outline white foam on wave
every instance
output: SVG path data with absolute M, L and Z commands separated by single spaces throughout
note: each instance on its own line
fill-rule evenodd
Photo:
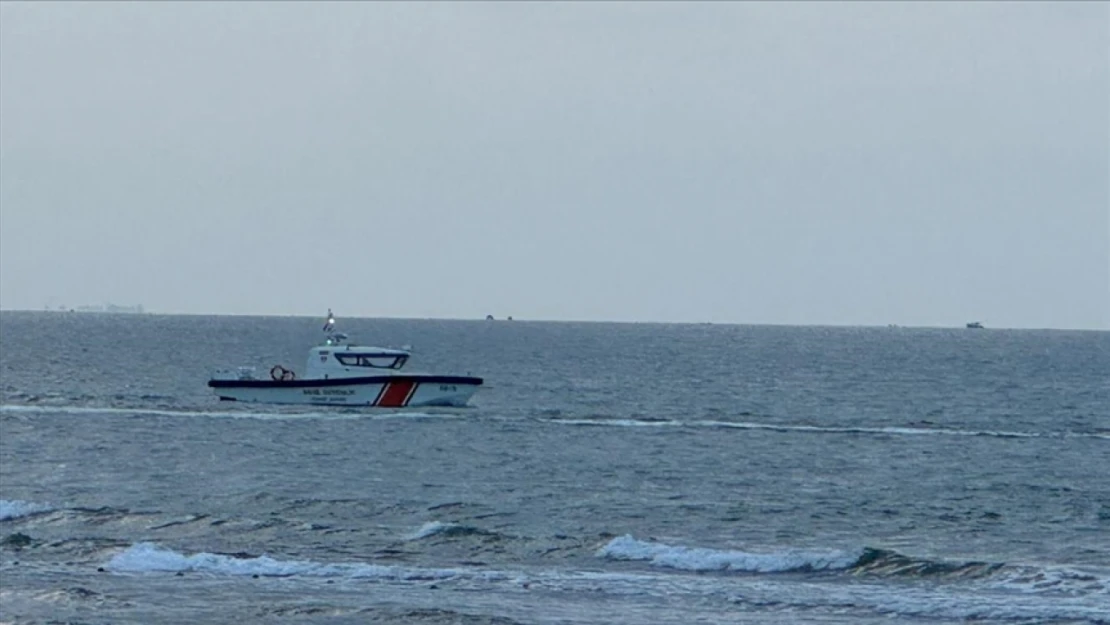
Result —
M 671 420 L 647 420 L 618 418 L 600 419 L 549 418 L 542 421 L 557 424 L 579 426 L 712 428 L 773 431 L 778 432 L 801 432 L 821 434 L 844 434 L 916 436 L 992 437 L 999 438 L 1087 438 L 1110 439 L 1110 435 L 1097 432 L 1037 432 L 1005 431 L 897 426 L 870 427 L 864 426 L 819 426 L 782 424 L 746 421 L 696 420 L 689 421 Z
M 415 531 L 407 536 L 405 540 L 419 540 L 443 533 L 459 527 L 459 524 L 449 523 L 445 523 L 438 521 L 431 521 L 424 524 Z
M 751 422 L 710 420 L 675 420 L 620 418 L 546 418 L 541 421 L 556 424 L 578 426 L 656 428 L 667 427 L 691 428 L 689 427 L 843 434 L 915 436 L 943 436 L 1017 438 L 1090 438 L 1110 440 L 1110 432 L 1036 432 L 973 430 L 917 427 L 814 426 Z M 297 411 L 295 407 L 290 407 L 285 411 L 264 412 L 260 411 L 174 410 L 147 408 L 123 408 L 82 406 L 5 404 L 0 406 L 0 413 L 59 414 L 149 415 L 179 417 L 240 418 L 267 420 L 323 419 L 357 419 L 378 420 L 401 419 L 460 419 L 468 416 L 450 412 L 394 411 L 386 412 L 379 408 L 363 410 L 358 407 L 338 405 L 327 411 Z
M 761 573 L 800 571 L 817 571 L 845 569 L 855 564 L 863 553 L 863 549 L 852 551 L 798 551 L 792 550 L 768 553 L 755 553 L 740 551 L 678 546 L 638 540 L 628 534 L 613 539 L 596 552 L 599 557 L 620 560 L 646 561 L 655 566 L 688 571 L 727 571 Z
M 854 569 L 868 551 L 864 548 L 849 550 L 791 550 L 763 553 L 670 545 L 658 542 L 638 540 L 629 534 L 611 540 L 596 552 L 596 556 L 617 560 L 644 561 L 658 567 L 687 571 L 728 571 L 762 573 L 801 571 L 829 571 Z M 1110 568 L 1102 567 L 1097 570 L 1087 570 L 1057 566 L 1004 565 L 977 583 L 1016 591 L 1038 593 L 1099 593 L 1110 594 Z M 945 579 L 939 573 L 937 579 Z
M 0 521 L 14 519 L 40 513 L 49 512 L 55 509 L 49 504 L 31 502 L 22 500 L 8 500 L 0 499 Z
M 1055 620 L 1067 619 L 1105 621 L 1106 594 L 1093 593 L 1070 596 L 1032 594 L 1003 589 L 984 588 L 972 583 L 946 584 L 936 587 L 915 584 L 854 580 L 850 585 L 834 579 L 803 579 L 772 576 L 730 577 L 676 574 L 671 570 L 647 573 L 522 569 L 511 573 L 479 568 L 410 568 L 362 563 L 324 563 L 300 560 L 280 560 L 268 557 L 241 558 L 209 553 L 186 555 L 149 543 L 138 543 L 114 556 L 106 566 L 109 571 L 134 574 L 186 572 L 214 576 L 337 578 L 375 582 L 410 583 L 447 581 L 473 585 L 480 589 L 528 587 L 555 592 L 668 597 L 689 596 L 701 604 L 706 600 L 735 604 L 778 605 L 804 615 L 804 610 L 847 610 L 905 618 Z M 626 536 L 613 540 L 597 554 L 607 558 L 650 558 L 666 565 L 677 563 L 682 570 L 719 570 L 722 566 L 775 571 L 837 569 L 853 558 L 851 554 L 787 552 L 767 554 L 692 549 L 645 542 Z
M 187 555 L 150 543 L 138 543 L 117 554 L 106 564 L 109 571 L 135 573 L 166 572 L 194 572 L 214 575 L 276 577 L 292 576 L 413 581 L 452 579 L 462 577 L 492 580 L 503 578 L 503 574 L 462 569 L 411 568 L 363 563 L 322 563 L 298 560 L 278 560 L 264 555 L 251 558 L 239 558 L 220 554 L 202 553 Z
M 1090 594 L 1105 595 L 1110 606 L 1110 568 L 1104 567 L 1100 570 L 1086 570 L 1056 566 L 1044 567 L 1010 566 L 1002 569 L 985 583 L 993 587 L 1007 590 L 1033 594 L 1081 595 Z
M 901 435 L 918 436 L 978 436 L 1008 438 L 1036 438 L 1056 436 L 1075 436 L 1086 437 L 1090 434 L 1018 432 L 1014 431 L 964 430 L 944 428 L 907 427 L 889 426 L 877 427 L 855 426 L 822 426 L 786 425 L 752 422 L 704 421 L 693 421 L 691 425 L 706 427 L 742 429 L 755 429 L 790 432 L 805 432 L 851 434 Z
M 181 417 L 238 418 L 273 420 L 296 419 L 369 419 L 373 420 L 388 419 L 434 419 L 441 418 L 445 419 L 458 418 L 457 414 L 449 413 L 409 412 L 377 412 L 377 407 L 363 411 L 356 407 L 336 406 L 334 411 L 297 411 L 293 410 L 268 412 L 244 411 L 171 410 L 163 409 L 96 407 L 78 406 L 48 406 L 13 404 L 0 405 L 0 413 L 99 415 L 143 415 Z
M 672 427 L 684 425 L 684 422 L 673 420 L 650 420 L 628 419 L 582 419 L 559 418 L 555 419 L 548 419 L 545 421 L 567 425 L 576 425 L 622 427 Z
M 37 503 L 20 500 L 10 500 L 0 499 L 0 521 L 9 520 L 40 513 L 49 512 L 55 509 L 48 504 Z

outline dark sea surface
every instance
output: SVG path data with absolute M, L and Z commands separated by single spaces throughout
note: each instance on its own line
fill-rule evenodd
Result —
M 0 320 L 0 623 L 616 623 L 1110 623 L 1110 332 L 339 319 L 339 327 L 361 343 L 414 348 L 408 370 L 483 376 L 487 383 L 467 409 L 364 409 L 221 404 L 204 384 L 216 367 L 284 364 L 302 372 L 308 348 L 320 340 L 321 319 L 3 312 Z

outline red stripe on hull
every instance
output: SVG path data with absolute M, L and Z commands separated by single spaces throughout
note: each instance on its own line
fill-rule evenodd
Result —
M 410 380 L 388 382 L 382 392 L 376 403 L 378 407 L 387 407 L 391 408 L 402 407 L 407 404 L 415 390 L 417 382 Z

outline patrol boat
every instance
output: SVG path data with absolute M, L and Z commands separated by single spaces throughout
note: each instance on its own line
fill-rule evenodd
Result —
M 255 367 L 240 367 L 234 370 L 219 370 L 208 383 L 220 400 L 278 404 L 365 406 L 388 408 L 431 406 L 463 407 L 484 382 L 480 377 L 418 373 L 406 373 L 401 371 L 411 355 L 410 350 L 358 345 L 347 342 L 348 335 L 335 331 L 335 319 L 330 309 L 323 329 L 327 339 L 310 349 L 303 377 L 282 365 L 274 365 L 269 372 L 269 379 L 257 376 Z

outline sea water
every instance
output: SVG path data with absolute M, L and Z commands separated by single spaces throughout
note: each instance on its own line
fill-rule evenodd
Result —
M 482 376 L 487 382 L 468 408 L 392 410 L 220 403 L 204 385 L 213 369 L 241 365 L 302 367 L 309 347 L 321 338 L 318 319 L 3 312 L 0 316 L 0 619 L 6 623 L 489 623 L 1110 623 L 1110 333 L 1101 332 L 342 319 L 340 328 L 364 344 L 413 346 L 409 370 Z

